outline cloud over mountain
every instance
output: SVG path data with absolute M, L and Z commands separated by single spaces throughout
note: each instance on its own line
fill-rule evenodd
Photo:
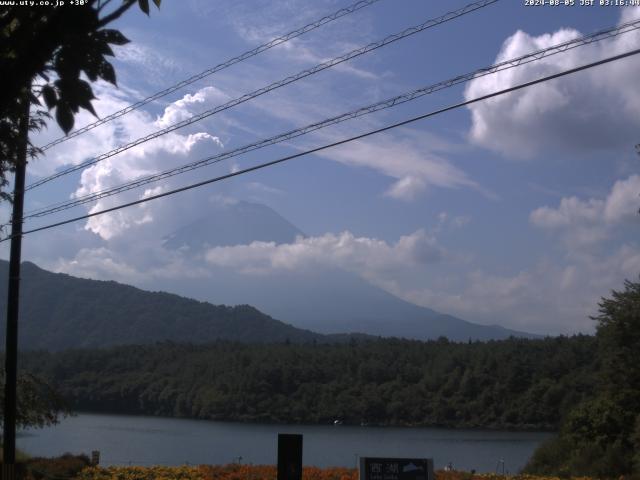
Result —
M 268 274 L 274 271 L 283 270 L 299 271 L 309 269 L 337 267 L 359 274 L 366 278 L 373 278 L 383 272 L 387 273 L 438 262 L 446 255 L 446 251 L 438 245 L 436 239 L 420 229 L 412 234 L 400 237 L 398 241 L 392 244 L 374 238 L 358 237 L 347 231 L 337 235 L 329 233 L 319 237 L 297 237 L 294 242 L 278 245 L 274 242 L 253 242 L 247 245 L 241 245 L 210 248 L 205 255 L 206 261 L 212 266 L 232 268 L 246 274 Z

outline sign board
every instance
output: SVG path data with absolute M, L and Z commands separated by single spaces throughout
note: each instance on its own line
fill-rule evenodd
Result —
M 302 480 L 302 466 L 303 436 L 300 434 L 278 434 L 277 473 L 277 480 Z
M 390 458 L 366 457 L 361 457 L 359 465 L 359 480 L 434 480 L 433 465 L 433 459 Z

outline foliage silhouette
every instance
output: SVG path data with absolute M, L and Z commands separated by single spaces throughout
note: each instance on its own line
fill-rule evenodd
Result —
M 55 120 L 66 134 L 73 128 L 75 115 L 82 108 L 96 115 L 92 102 L 95 98 L 90 83 L 101 79 L 116 85 L 116 72 L 107 57 L 114 55 L 111 45 L 123 45 L 129 42 L 118 30 L 105 27 L 119 18 L 137 2 L 143 13 L 149 14 L 149 0 L 123 0 L 119 6 L 114 7 L 111 0 L 84 0 L 83 5 L 77 5 L 72 8 L 16 5 L 3 7 L 0 11 L 0 76 L 2 83 L 0 90 L 0 189 L 8 184 L 6 174 L 15 168 L 20 140 L 18 125 L 26 102 L 39 106 L 42 101 L 48 110 L 55 110 Z M 46 110 L 38 108 L 30 114 L 30 132 L 43 128 L 50 116 Z M 38 149 L 30 143 L 29 154 L 31 158 L 39 153 Z M 11 199 L 7 192 L 2 192 L 2 199 Z M 161 0 L 153 0 L 158 8 Z
M 596 382 L 597 394 L 578 405 L 568 414 L 557 437 L 538 449 L 527 468 L 529 472 L 568 475 L 589 475 L 608 478 L 624 475 L 640 476 L 640 379 L 640 283 L 626 280 L 623 291 L 613 291 L 610 298 L 603 298 L 599 305 L 599 314 L 593 318 L 597 323 L 597 344 L 600 367 Z

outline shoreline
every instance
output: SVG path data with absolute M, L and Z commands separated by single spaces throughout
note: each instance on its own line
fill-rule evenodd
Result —
M 68 416 L 75 416 L 83 414 L 93 415 L 124 416 L 144 418 L 167 419 L 211 422 L 218 423 L 244 425 L 299 426 L 322 427 L 350 427 L 394 429 L 423 429 L 446 430 L 482 432 L 482 431 L 491 432 L 538 433 L 547 433 L 554 434 L 558 433 L 558 429 L 550 426 L 541 427 L 533 425 L 524 426 L 504 425 L 492 425 L 488 426 L 467 424 L 458 425 L 438 424 L 412 424 L 408 423 L 396 424 L 389 423 L 385 424 L 368 423 L 363 424 L 344 422 L 339 424 L 327 423 L 299 422 L 290 422 L 274 420 L 246 419 L 205 418 L 181 416 L 156 415 L 151 413 L 141 413 L 89 410 L 73 410 Z

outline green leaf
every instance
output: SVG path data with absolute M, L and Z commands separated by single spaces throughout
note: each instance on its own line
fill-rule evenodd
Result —
M 117 84 L 115 71 L 113 67 L 110 63 L 105 60 L 104 59 L 99 68 L 99 76 L 105 80 L 115 85 Z
M 50 85 L 45 85 L 42 89 L 42 94 L 45 104 L 50 111 L 56 105 L 57 101 L 57 96 L 54 88 Z
M 78 105 L 83 108 L 91 112 L 95 116 L 97 117 L 97 114 L 94 109 L 91 103 L 91 100 L 95 99 L 91 86 L 87 82 L 83 80 L 79 80 L 77 85 L 77 89 L 75 93 L 75 99 Z
M 108 43 L 104 40 L 97 39 L 93 44 L 92 51 L 88 52 L 88 56 L 94 56 L 98 55 L 107 56 L 115 56 L 114 52 Z
M 87 101 L 83 100 L 80 104 L 81 107 L 87 110 L 93 114 L 97 119 L 98 117 L 98 116 L 93 106 L 90 101 L 86 100 Z
M 73 127 L 74 123 L 74 117 L 72 112 L 68 105 L 64 104 L 58 104 L 56 111 L 56 119 L 58 124 L 67 135 Z
M 161 4 L 161 0 L 153 0 L 154 3 L 159 10 Z
M 150 11 L 149 10 L 149 4 L 148 0 L 138 0 L 138 3 L 140 8 L 145 14 L 149 15 Z
M 79 58 L 78 60 L 79 53 L 78 49 L 73 49 L 65 44 L 56 55 L 53 63 L 55 72 L 56 72 L 59 78 L 76 78 L 80 76 Z
M 130 42 L 120 31 L 113 29 L 104 29 L 97 32 L 97 37 L 111 44 L 120 45 L 124 45 Z
M 36 105 L 41 105 L 40 101 L 39 100 L 32 92 L 28 92 L 28 95 L 30 103 Z
M 95 82 L 100 74 L 100 68 L 102 63 L 106 61 L 103 56 L 98 53 L 93 53 L 88 55 L 82 68 L 85 73 L 91 82 Z
M 83 80 L 77 79 L 71 79 L 57 80 L 55 84 L 58 90 L 59 98 L 58 107 L 62 106 L 69 109 L 74 113 L 78 113 L 80 108 L 84 108 L 97 116 L 90 101 L 95 98 L 91 87 L 89 83 Z
M 90 81 L 94 82 L 97 80 L 99 73 L 99 65 L 91 64 L 87 64 L 89 65 L 85 65 L 84 69 L 83 69 Z

